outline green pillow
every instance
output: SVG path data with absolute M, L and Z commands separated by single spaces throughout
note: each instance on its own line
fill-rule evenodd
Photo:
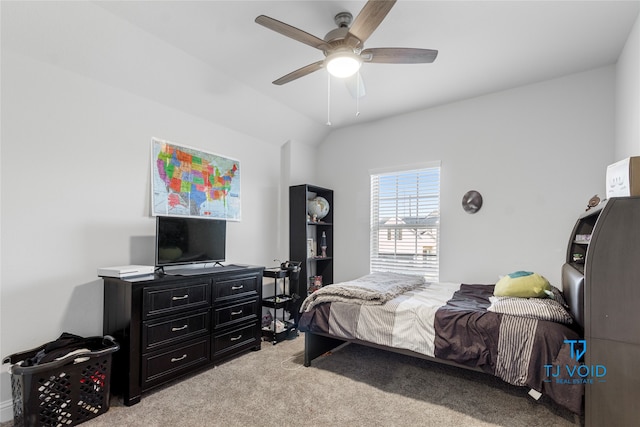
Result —
M 516 271 L 501 278 L 496 284 L 494 290 L 494 295 L 499 296 L 522 297 L 526 298 L 547 297 L 546 291 L 551 291 L 551 286 L 547 279 L 536 273 L 524 271 Z

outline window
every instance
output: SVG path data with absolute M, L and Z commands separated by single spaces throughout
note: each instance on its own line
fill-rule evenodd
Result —
M 430 280 L 439 281 L 439 265 L 438 256 L 439 250 L 440 165 L 436 164 L 417 169 L 371 174 L 371 200 L 370 271 L 390 271 L 414 274 L 423 274 Z

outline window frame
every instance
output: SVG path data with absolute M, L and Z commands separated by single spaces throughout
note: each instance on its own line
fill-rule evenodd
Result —
M 369 258 L 370 272 L 389 271 L 423 275 L 430 281 L 439 281 L 439 275 L 441 176 L 442 172 L 441 163 L 437 161 L 410 166 L 370 170 L 370 253 Z M 393 248 L 388 244 L 382 244 L 383 240 L 393 243 Z M 415 181 L 415 185 L 409 181 L 409 176 Z M 394 179 L 396 187 L 392 188 Z M 391 216 L 392 210 L 395 216 Z

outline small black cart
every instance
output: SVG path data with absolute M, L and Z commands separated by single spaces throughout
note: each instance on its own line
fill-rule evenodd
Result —
M 297 334 L 297 317 L 295 313 L 291 313 L 292 304 L 298 296 L 294 294 L 286 293 L 286 282 L 289 278 L 289 288 L 291 289 L 291 281 L 298 279 L 300 270 L 298 266 L 286 269 L 278 268 L 265 269 L 263 272 L 263 277 L 274 278 L 274 295 L 266 298 L 262 298 L 262 306 L 274 309 L 274 315 L 271 324 L 262 327 L 262 335 L 266 340 L 270 340 L 274 345 L 286 338 L 292 333 Z M 278 280 L 282 280 L 283 288 L 283 293 L 278 293 Z M 289 311 L 290 313 L 290 318 L 285 320 L 285 311 Z M 282 315 L 278 319 L 278 310 L 282 309 Z

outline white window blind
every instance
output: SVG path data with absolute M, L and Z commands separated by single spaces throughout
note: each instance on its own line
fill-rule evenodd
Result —
M 439 281 L 439 262 L 440 176 L 440 166 L 435 166 L 412 170 L 371 174 L 371 202 L 370 271 L 389 271 L 423 275 L 430 281 Z

